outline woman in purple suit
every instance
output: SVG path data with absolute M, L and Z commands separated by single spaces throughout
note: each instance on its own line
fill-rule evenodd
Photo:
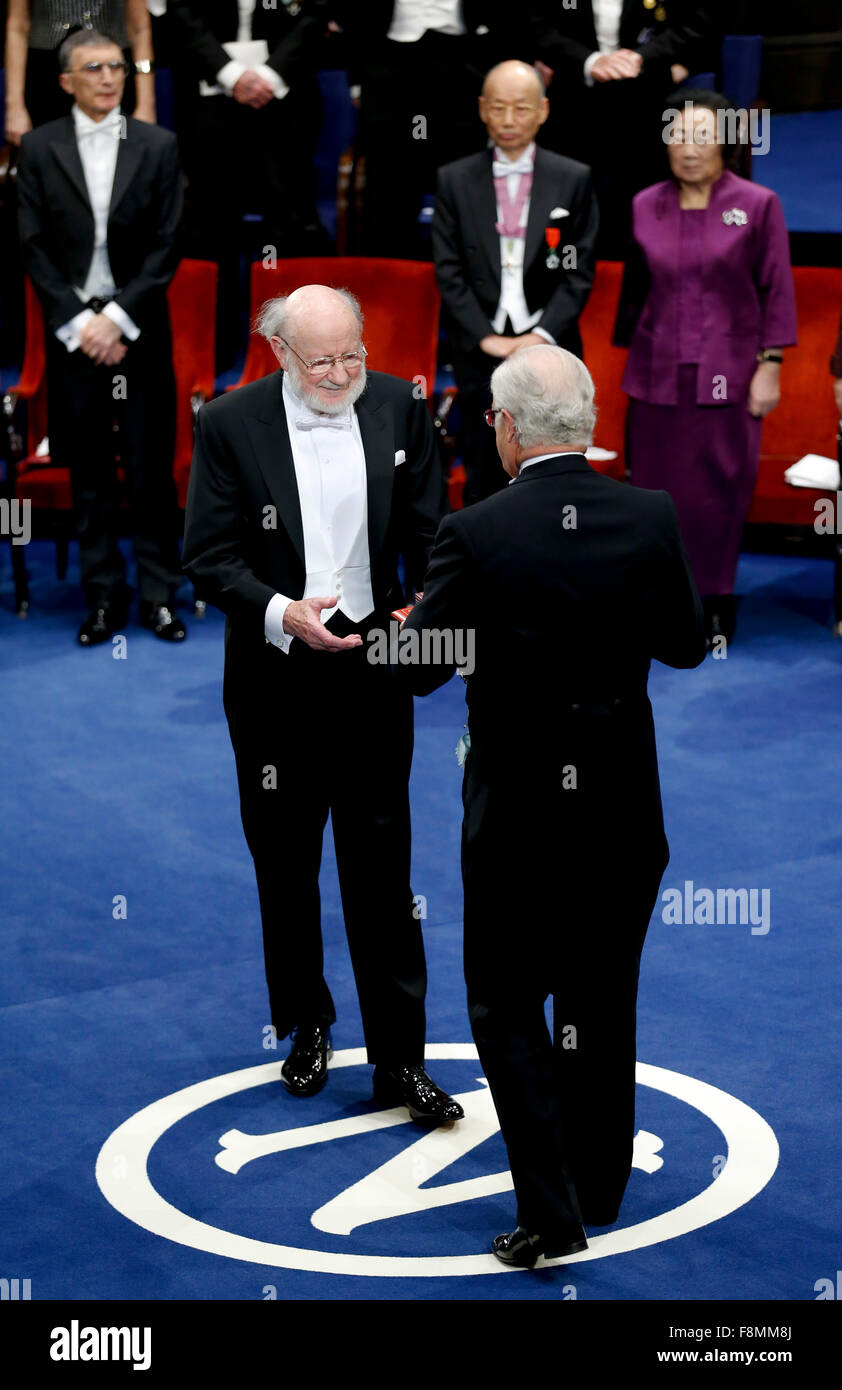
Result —
M 642 190 L 633 201 L 632 241 L 618 314 L 615 343 L 630 349 L 622 385 L 630 398 L 627 428 L 627 450 L 632 484 L 669 491 L 676 504 L 683 538 L 705 607 L 709 645 L 716 636 L 732 637 L 735 624 L 734 583 L 742 530 L 756 482 L 762 420 L 778 403 L 782 348 L 796 343 L 796 315 L 787 230 L 777 196 L 770 190 L 735 175 L 728 167 L 736 151 L 735 112 L 726 98 L 707 90 L 678 93 L 667 145 L 672 178 Z

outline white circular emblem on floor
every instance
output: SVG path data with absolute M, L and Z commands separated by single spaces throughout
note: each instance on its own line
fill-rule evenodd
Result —
M 219 1229 L 176 1209 L 154 1188 L 147 1173 L 147 1160 L 155 1144 L 173 1125 L 213 1102 L 257 1086 L 279 1082 L 279 1062 L 274 1061 L 201 1081 L 152 1103 L 129 1118 L 109 1136 L 97 1157 L 96 1178 L 104 1197 L 129 1220 L 163 1238 L 224 1257 L 293 1269 L 352 1276 L 423 1277 L 518 1273 L 486 1253 L 449 1256 L 387 1256 L 340 1253 L 282 1245 Z M 691 1199 L 644 1222 L 591 1237 L 587 1251 L 545 1265 L 580 1263 L 638 1249 L 683 1235 L 729 1215 L 759 1193 L 775 1173 L 780 1152 L 773 1130 L 759 1114 L 732 1095 L 694 1078 L 659 1067 L 637 1063 L 637 1083 L 658 1090 L 698 1110 L 721 1130 L 727 1149 L 727 1161 L 711 1183 Z M 466 1118 L 453 1126 L 422 1133 L 409 1125 L 405 1150 L 316 1210 L 310 1218 L 314 1228 L 342 1236 L 367 1223 L 503 1192 L 512 1187 L 509 1173 L 499 1173 L 424 1189 L 414 1175 L 423 1170 L 425 1182 L 498 1131 L 489 1091 L 483 1086 L 460 1096 Z M 250 1160 L 289 1149 L 336 1142 L 348 1137 L 408 1123 L 405 1106 L 254 1136 L 231 1129 L 220 1137 L 216 1165 L 234 1175 Z M 473 1044 L 436 1044 L 426 1047 L 427 1061 L 477 1060 Z M 330 1070 L 366 1064 L 365 1048 L 335 1052 Z M 639 1165 L 654 1171 L 662 1162 L 655 1155 L 661 1141 L 646 1135 L 655 1144 Z

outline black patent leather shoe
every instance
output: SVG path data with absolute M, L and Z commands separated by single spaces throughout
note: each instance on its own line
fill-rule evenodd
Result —
M 393 1068 L 376 1067 L 373 1080 L 374 1099 L 380 1103 L 391 1106 L 406 1104 L 412 1119 L 440 1124 L 450 1123 L 464 1117 L 464 1111 L 460 1104 L 436 1086 L 422 1066 L 418 1065 Z
M 163 640 L 171 642 L 180 642 L 186 638 L 187 632 L 185 625 L 176 613 L 168 606 L 164 604 L 157 604 L 147 601 L 142 601 L 140 607 L 140 624 L 145 628 L 152 631 Z
M 317 1026 L 306 1026 L 295 1029 L 292 1036 L 293 1046 L 281 1069 L 281 1080 L 291 1095 L 306 1097 L 318 1093 L 327 1082 L 328 1064 L 332 1051 L 329 1032 Z
M 94 646 L 106 641 L 126 624 L 126 610 L 102 602 L 101 606 L 93 607 L 77 632 L 77 643 L 84 647 Z
M 541 1255 L 550 1260 L 581 1252 L 588 1248 L 583 1232 L 582 1238 L 565 1244 L 556 1242 L 545 1241 L 539 1234 L 532 1235 L 519 1225 L 514 1231 L 497 1236 L 492 1243 L 492 1253 L 503 1263 L 509 1266 L 528 1269 L 532 1269 Z

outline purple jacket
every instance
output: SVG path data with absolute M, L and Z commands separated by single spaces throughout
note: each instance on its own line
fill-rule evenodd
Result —
M 699 362 L 697 404 L 730 404 L 746 399 L 759 349 L 796 344 L 796 310 L 787 231 L 777 194 L 727 171 L 714 183 L 705 216 L 702 297 L 702 348 Z M 633 200 L 632 249 L 625 273 L 614 342 L 630 348 L 622 386 L 629 395 L 654 404 L 678 404 L 678 366 L 679 188 L 669 179 L 642 190 Z

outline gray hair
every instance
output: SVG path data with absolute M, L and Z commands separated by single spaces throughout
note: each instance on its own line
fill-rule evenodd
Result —
M 283 295 L 266 301 L 262 306 L 255 319 L 254 330 L 268 341 L 273 337 L 285 339 L 289 336 L 288 327 L 288 307 L 289 295 Z M 356 297 L 346 289 L 340 288 L 335 291 L 352 310 L 362 338 L 364 320 L 360 304 Z
M 95 29 L 82 28 L 68 36 L 60 45 L 58 49 L 58 59 L 61 72 L 71 72 L 72 53 L 78 48 L 109 45 L 113 45 L 122 51 L 120 44 L 115 38 Z
M 591 444 L 596 416 L 593 380 L 583 362 L 573 354 L 558 346 L 535 346 L 514 352 L 492 373 L 491 386 L 494 405 L 505 410 L 513 417 L 518 444 L 525 449 L 543 445 Z M 562 381 L 549 381 L 530 359 L 538 352 L 556 354 L 565 368 Z

